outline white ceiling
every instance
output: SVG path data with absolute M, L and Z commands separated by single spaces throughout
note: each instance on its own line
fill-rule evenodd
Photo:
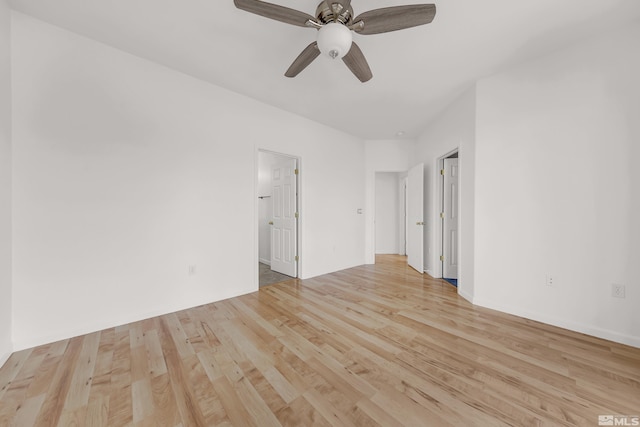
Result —
M 309 118 L 365 139 L 397 139 L 396 132 L 405 131 L 403 138 L 415 138 L 439 111 L 476 80 L 508 66 L 566 46 L 581 39 L 640 19 L 640 0 L 436 0 L 437 12 L 433 24 L 385 34 L 353 37 L 364 53 L 373 72 L 373 80 L 363 84 L 355 78 L 341 61 L 336 62 L 320 57 L 293 80 L 282 75 L 302 49 L 315 39 L 317 31 L 271 20 L 236 9 L 232 0 L 13 0 L 14 9 L 133 54 L 280 108 Z M 419 0 L 352 0 L 355 15 L 376 8 L 417 3 Z M 313 15 L 320 0 L 270 0 L 274 3 L 300 10 Z

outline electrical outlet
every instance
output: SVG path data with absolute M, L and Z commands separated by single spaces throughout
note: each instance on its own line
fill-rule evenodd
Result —
M 547 286 L 552 287 L 556 286 L 555 285 L 555 278 L 553 275 L 547 274 L 545 278 L 545 282 Z
M 188 274 L 189 276 L 193 276 L 196 275 L 196 265 L 189 265 L 188 268 Z
M 612 292 L 612 296 L 618 298 L 625 298 L 625 285 L 617 284 L 612 284 L 611 290 Z

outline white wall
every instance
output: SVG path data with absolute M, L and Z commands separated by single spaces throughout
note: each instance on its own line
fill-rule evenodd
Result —
M 475 303 L 601 337 L 640 346 L 640 221 L 640 79 L 640 24 L 585 43 L 481 80 L 477 86 L 476 195 L 476 258 Z M 626 284 L 626 300 L 611 297 L 611 283 Z M 555 285 L 551 287 L 545 285 L 545 274 L 553 275 Z
M 465 92 L 436 118 L 419 138 L 417 145 L 417 152 L 412 166 L 421 162 L 425 164 L 425 269 L 431 276 L 442 277 L 442 270 L 439 258 L 441 254 L 441 233 L 438 226 L 441 207 L 440 193 L 438 188 L 441 184 L 438 159 L 456 149 L 459 153 L 460 181 L 460 217 L 459 232 L 460 240 L 458 293 L 468 299 L 472 299 L 474 294 L 474 241 L 475 231 L 474 227 L 475 185 L 475 141 L 476 99 L 475 86 Z
M 375 177 L 375 242 L 376 254 L 399 254 L 399 174 L 392 172 L 376 172 Z
M 375 188 L 376 172 L 406 172 L 409 168 L 409 164 L 415 150 L 415 141 L 411 140 L 370 140 L 365 142 L 365 188 L 366 206 L 364 211 L 365 217 L 365 262 L 368 264 L 375 264 L 375 195 L 376 193 Z
M 12 233 L 11 226 L 12 222 L 11 172 L 12 165 L 11 128 L 11 102 L 10 27 L 10 10 L 8 4 L 5 0 L 0 0 L 0 368 L 7 359 L 12 351 L 12 304 L 11 257 Z
M 301 158 L 301 232 L 303 237 L 301 275 L 305 278 L 364 263 L 364 220 L 356 211 L 364 206 L 364 144 L 361 140 L 211 85 L 14 12 L 13 16 L 14 164 L 14 344 L 19 349 L 257 290 L 257 148 L 287 153 Z M 197 264 L 197 275 L 187 276 L 187 265 Z

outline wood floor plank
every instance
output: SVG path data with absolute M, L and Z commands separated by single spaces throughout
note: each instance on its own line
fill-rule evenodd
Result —
M 309 426 L 312 427 L 330 427 L 331 425 L 307 400 L 304 396 L 301 396 L 296 399 L 287 407 L 280 411 L 276 414 L 282 426 L 287 427 Z
M 48 354 L 39 367 L 29 385 L 26 397 L 28 398 L 46 394 L 50 386 L 62 358 L 62 355 L 54 355 Z
M 248 426 L 258 426 L 248 410 L 243 403 L 226 376 L 222 376 L 213 382 L 213 386 L 217 393 L 228 417 L 232 425 L 237 426 L 245 425 Z
M 90 427 L 104 427 L 108 426 L 109 402 L 109 396 L 101 395 L 91 398 L 91 396 L 86 411 L 85 422 L 85 426 Z
M 280 424 L 274 414 L 266 403 L 255 389 L 253 385 L 248 379 L 245 370 L 250 371 L 254 368 L 249 364 L 245 364 L 248 365 L 244 369 L 238 366 L 232 371 L 228 375 L 229 380 L 233 387 L 238 397 L 246 408 L 250 416 L 254 421 L 255 425 L 260 426 L 278 426 Z
M 95 366 L 98 356 L 97 357 L 101 332 L 85 335 L 83 341 L 82 348 L 76 364 L 76 368 L 73 375 L 65 403 L 65 410 L 79 409 L 86 406 L 88 402 L 93 376 Z
M 41 426 L 56 425 L 61 417 L 65 404 L 66 397 L 70 387 L 73 374 L 78 364 L 78 360 L 82 349 L 83 337 L 76 337 L 70 340 L 61 359 L 57 366 L 56 372 L 53 377 L 47 392 L 45 400 L 37 417 L 34 425 Z
M 273 367 L 264 372 L 264 376 L 269 383 L 278 393 L 283 400 L 288 404 L 299 397 L 300 394 L 295 388 L 282 374 L 277 368 Z
M 133 425 L 133 410 L 131 398 L 131 385 L 132 381 L 131 370 L 131 361 L 130 334 L 128 328 L 122 327 L 115 328 L 112 366 L 111 381 L 109 391 L 109 402 L 108 425 L 120 425 L 124 426 Z
M 346 414 L 340 411 L 333 405 L 329 402 L 326 399 L 322 394 L 314 389 L 305 392 L 304 397 L 313 407 L 331 426 L 338 427 L 354 427 L 355 425 Z
M 178 409 L 185 424 L 192 426 L 205 426 L 206 424 L 202 413 L 193 392 L 193 384 L 188 383 L 181 357 L 181 349 L 184 356 L 195 355 L 192 348 L 186 341 L 186 337 L 182 331 L 182 327 L 178 325 L 178 318 L 174 315 L 168 315 L 161 323 L 160 339 L 164 351 L 165 359 L 173 393 Z
M 152 376 L 150 380 L 154 407 L 156 410 L 154 421 L 155 420 L 157 426 L 162 426 L 171 427 L 181 423 L 181 418 L 174 398 L 169 376 L 168 373 L 156 376 Z
M 258 292 L 112 328 L 14 353 L 0 370 L 0 426 L 160 426 L 173 427 L 212 426 L 461 426 L 576 426 L 597 425 L 599 414 L 637 415 L 640 405 L 640 349 L 619 344 L 476 306 L 459 297 L 454 286 L 407 268 L 405 256 L 380 256 L 375 265 L 357 267 L 307 280 L 294 280 L 261 288 Z
M 43 394 L 34 397 L 30 397 L 25 400 L 17 410 L 12 422 L 16 426 L 29 426 L 34 425 L 37 416 L 43 403 L 46 396 Z M 0 421 L 0 425 L 3 425 L 2 421 Z
M 163 317 L 162 330 L 167 336 L 172 338 L 175 347 L 178 353 L 178 356 L 183 359 L 196 354 L 185 332 L 183 327 L 176 314 L 169 314 Z
M 111 378 L 113 366 L 115 332 L 115 328 L 102 331 L 100 338 L 100 342 L 90 390 L 89 401 L 98 400 L 102 402 L 108 401 L 108 397 L 110 393 Z
M 402 425 L 401 421 L 393 417 L 382 407 L 372 402 L 369 398 L 366 398 L 358 401 L 356 410 L 358 414 L 361 412 L 367 415 L 369 419 L 376 423 L 374 425 L 385 426 L 397 426 Z M 364 424 L 360 422 L 355 423 L 358 425 Z
M 287 406 L 293 399 L 285 401 L 282 396 L 267 379 L 257 368 L 253 369 L 249 366 L 247 367 L 243 366 L 242 368 L 246 377 L 264 402 L 269 408 L 272 413 L 275 414 Z
M 153 399 L 153 395 L 150 380 L 149 378 L 145 378 L 133 382 L 132 387 L 133 418 L 134 425 L 144 420 L 148 417 L 152 417 L 155 411 Z
M 149 362 L 148 352 L 146 347 L 144 343 L 135 347 L 130 348 L 131 376 L 131 380 L 134 382 L 145 379 L 147 379 L 150 371 Z
M 5 363 L 0 372 L 0 399 L 2 399 L 10 387 L 12 382 L 21 372 L 22 368 L 29 359 L 34 349 L 29 349 L 13 353 Z
M 165 374 L 167 370 L 161 345 L 157 330 L 154 329 L 146 333 L 144 339 L 147 358 L 147 364 L 148 372 L 151 377 L 159 376 Z

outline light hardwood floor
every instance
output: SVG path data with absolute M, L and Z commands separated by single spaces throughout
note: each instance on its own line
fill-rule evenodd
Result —
M 384 256 L 373 266 L 362 266 L 312 279 L 268 286 L 255 293 L 15 353 L 0 371 L 0 425 L 26 426 L 276 426 L 420 426 L 563 425 L 598 426 L 598 415 L 637 415 L 640 411 L 640 350 L 474 306 L 458 297 L 453 286 L 406 268 L 404 257 Z

